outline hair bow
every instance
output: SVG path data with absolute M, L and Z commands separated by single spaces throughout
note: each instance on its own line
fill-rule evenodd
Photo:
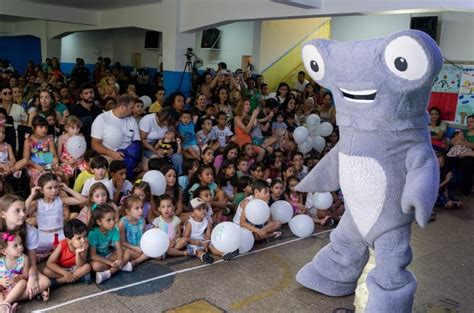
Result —
M 2 239 L 6 242 L 9 242 L 14 240 L 16 236 L 14 235 L 16 234 L 12 234 L 8 232 L 4 232 L 2 235 Z

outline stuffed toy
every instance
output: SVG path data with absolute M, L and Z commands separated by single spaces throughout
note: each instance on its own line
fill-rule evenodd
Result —
M 438 193 L 439 181 L 439 165 L 431 144 L 428 127 L 429 117 L 426 110 L 433 82 L 442 65 L 442 55 L 435 42 L 425 33 L 413 30 L 395 33 L 386 38 L 365 41 L 341 42 L 320 39 L 304 44 L 302 51 L 303 63 L 312 80 L 332 91 L 336 108 L 336 118 L 340 133 L 340 141 L 295 188 L 301 192 L 327 192 L 341 189 L 345 199 L 346 211 L 337 227 L 330 235 L 330 243 L 318 252 L 315 257 L 298 272 L 296 279 L 303 286 L 329 296 L 345 296 L 354 293 L 358 279 L 367 262 L 370 248 L 374 249 L 376 265 L 368 274 L 366 282 L 369 294 L 365 312 L 411 312 L 416 285 L 415 277 L 406 269 L 413 257 L 410 246 L 411 224 L 414 219 L 422 228 L 427 224 Z

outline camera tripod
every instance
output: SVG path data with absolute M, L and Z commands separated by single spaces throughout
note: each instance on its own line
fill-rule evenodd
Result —
M 184 68 L 181 74 L 177 90 L 178 91 L 185 92 L 181 90 L 182 85 L 185 74 L 188 71 L 190 75 L 189 78 L 189 89 L 191 97 L 194 94 L 193 89 L 193 78 L 192 80 L 193 73 L 193 69 L 191 60 L 188 59 L 185 64 Z

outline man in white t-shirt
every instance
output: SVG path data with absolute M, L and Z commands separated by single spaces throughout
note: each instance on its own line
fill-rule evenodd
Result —
M 297 81 L 294 86 L 293 90 L 301 93 L 305 90 L 304 89 L 309 82 L 309 81 L 305 79 L 305 73 L 304 71 L 300 71 L 299 73 L 298 71 L 298 76 Z
M 92 149 L 103 155 L 109 160 L 123 160 L 124 154 L 115 150 L 128 148 L 133 141 L 140 140 L 140 135 L 138 126 L 135 119 L 132 116 L 132 111 L 135 104 L 134 98 L 128 95 L 123 95 L 118 97 L 116 107 L 110 111 L 105 112 L 99 115 L 93 122 L 91 130 L 91 143 Z

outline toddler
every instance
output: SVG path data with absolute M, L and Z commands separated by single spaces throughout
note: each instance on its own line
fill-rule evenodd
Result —
M 164 159 L 168 164 L 172 164 L 171 156 L 176 153 L 182 153 L 181 144 L 181 139 L 176 137 L 176 132 L 169 130 L 165 132 L 163 139 L 158 141 L 154 148 L 158 151 L 158 156 Z
M 24 251 L 21 237 L 17 234 L 8 232 L 2 232 L 0 240 L 1 255 L 0 259 L 0 308 L 7 312 L 14 312 L 17 306 L 16 301 L 27 296 L 27 285 L 29 266 L 29 258 L 23 253 Z
M 185 250 L 187 242 L 185 238 L 182 237 L 181 219 L 175 215 L 175 208 L 173 198 L 167 195 L 164 195 L 160 197 L 158 208 L 160 216 L 156 218 L 153 222 L 153 226 L 162 230 L 167 234 L 170 241 L 169 247 L 166 254 L 172 256 L 188 256 L 188 252 Z
M 140 241 L 142 236 L 145 231 L 146 223 L 144 218 L 142 217 L 143 213 L 143 200 L 139 197 L 135 195 L 130 195 L 124 202 L 123 207 L 126 215 L 120 219 L 119 226 L 120 235 L 124 248 L 129 252 L 132 266 L 134 267 L 148 259 L 148 258 L 140 248 Z
M 191 208 L 193 208 L 193 212 L 185 224 L 184 236 L 188 242 L 187 247 L 188 255 L 197 257 L 204 263 L 212 264 L 214 262 L 214 258 L 209 252 L 215 255 L 220 256 L 226 261 L 230 260 L 239 254 L 239 250 L 238 249 L 232 252 L 225 254 L 217 249 L 210 243 L 210 239 L 212 230 L 212 223 L 208 217 L 207 212 L 207 205 L 201 198 L 195 198 L 190 201 Z
M 80 134 L 80 130 L 82 126 L 82 122 L 78 118 L 74 116 L 70 116 L 66 119 L 65 128 L 66 132 L 58 138 L 58 150 L 59 158 L 61 162 L 61 171 L 64 171 L 66 181 L 69 181 L 70 178 L 74 176 L 75 169 L 82 171 L 86 169 L 87 165 L 82 156 L 77 159 L 71 156 L 67 149 L 67 143 L 70 138 L 74 136 L 79 136 L 84 137 Z
M 183 152 L 184 156 L 188 158 L 192 158 L 200 160 L 200 151 L 196 137 L 195 130 L 194 131 L 195 126 L 192 120 L 191 111 L 185 109 L 180 117 L 180 121 L 177 128 L 180 135 L 183 139 Z

